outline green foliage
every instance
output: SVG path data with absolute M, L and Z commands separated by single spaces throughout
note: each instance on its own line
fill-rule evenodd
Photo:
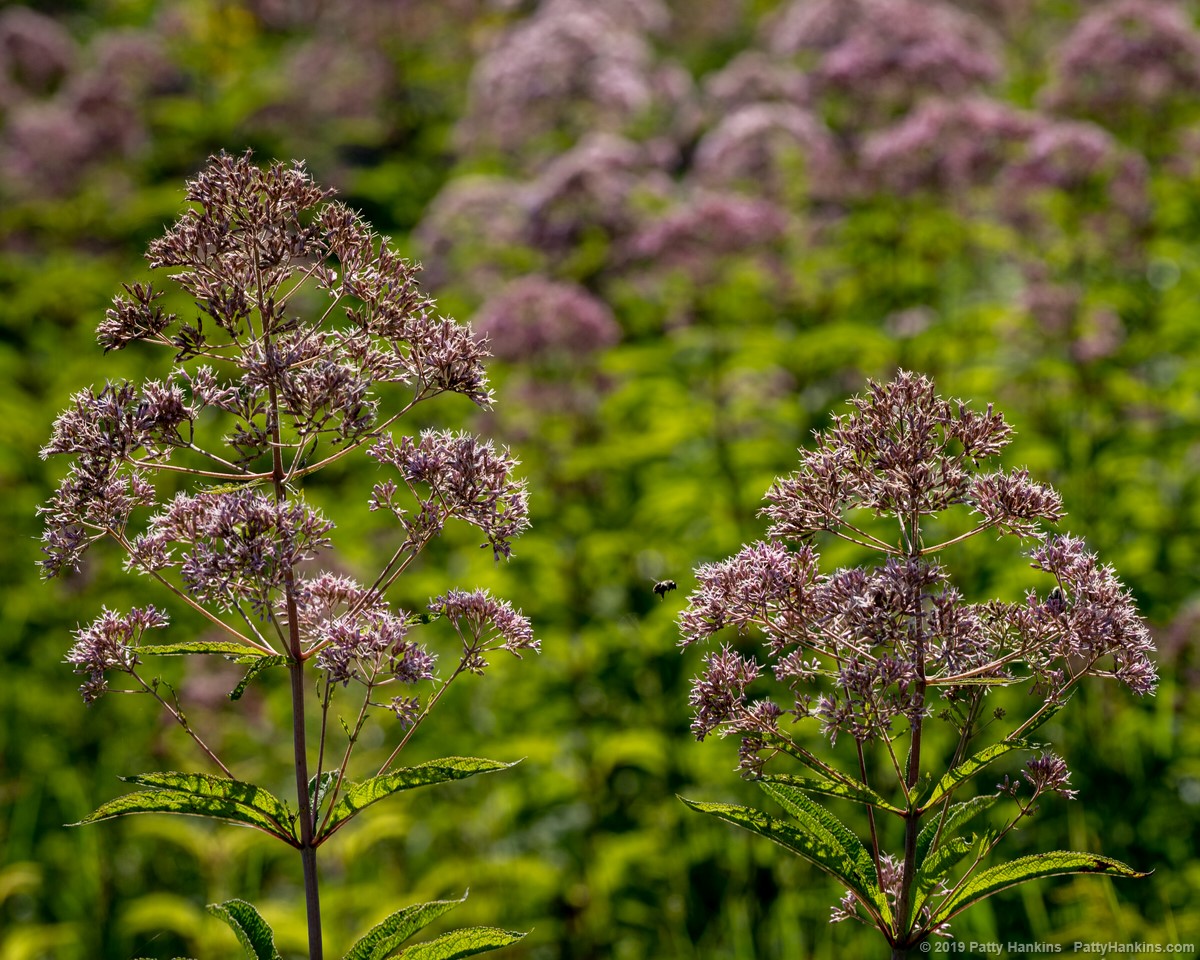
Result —
M 993 762 L 1008 753 L 1018 750 L 1036 750 L 1046 746 L 1021 739 L 1011 740 L 1007 739 L 986 747 L 949 770 L 932 788 L 928 795 L 917 797 L 915 805 L 918 814 L 925 812 L 950 796 L 959 785 L 976 775 Z
M 468 779 L 429 817 L 416 818 L 405 803 L 379 804 L 322 849 L 336 882 L 323 891 L 331 942 L 346 943 L 385 913 L 393 890 L 430 900 L 471 885 L 466 924 L 503 920 L 536 932 L 508 950 L 515 957 L 730 960 L 868 955 L 867 930 L 827 921 L 836 884 L 814 866 L 711 818 L 696 818 L 675 799 L 719 782 L 729 804 L 762 802 L 756 787 L 731 781 L 732 746 L 694 743 L 687 730 L 687 681 L 699 659 L 677 649 L 673 620 L 691 587 L 686 571 L 761 533 L 759 496 L 849 393 L 902 365 L 931 374 L 947 394 L 995 399 L 1019 430 L 1020 462 L 1062 490 L 1071 522 L 1117 567 L 1161 637 L 1163 685 L 1153 705 L 1088 690 L 1044 733 L 1071 758 L 1079 800 L 1005 840 L 1020 856 L 1059 846 L 1098 850 L 1156 874 L 1136 884 L 1035 884 L 1000 892 L 953 921 L 961 939 L 1085 939 L 1101 928 L 1141 942 L 1199 941 L 1200 701 L 1195 695 L 1195 617 L 1200 588 L 1200 480 L 1194 445 L 1200 423 L 1200 194 L 1193 155 L 1151 160 L 1153 211 L 1136 243 L 1105 252 L 1105 232 L 1058 204 L 1056 237 L 1003 226 L 978 197 L 936 196 L 801 208 L 771 270 L 731 253 L 702 274 L 641 278 L 598 263 L 594 242 L 567 265 L 615 310 L 623 339 L 583 368 L 526 359 L 492 366 L 499 403 L 486 422 L 522 452 L 535 522 L 508 570 L 493 570 L 488 556 L 452 560 L 457 579 L 524 596 L 545 648 L 537 670 L 462 692 L 428 728 L 439 752 L 529 758 L 483 793 Z M 62 661 L 68 635 L 98 607 L 144 602 L 143 587 L 90 563 L 60 591 L 37 584 L 36 506 L 58 478 L 36 453 L 65 397 L 94 378 L 157 375 L 163 358 L 133 349 L 99 363 L 93 330 L 122 282 L 141 277 L 145 244 L 179 211 L 181 182 L 214 150 L 256 145 L 259 160 L 300 158 L 425 264 L 443 310 L 465 320 L 480 302 L 478 282 L 494 260 L 505 277 L 546 269 L 546 254 L 520 242 L 495 244 L 481 221 L 445 255 L 409 235 L 439 190 L 471 170 L 523 176 L 509 157 L 454 159 L 453 125 L 462 112 L 472 61 L 531 4 L 406 4 L 404 31 L 324 24 L 324 39 L 349 45 L 361 63 L 374 36 L 390 47 L 377 73 L 396 84 L 370 110 L 296 114 L 296 100 L 319 105 L 338 68 L 289 74 L 290 56 L 323 40 L 311 22 L 266 19 L 286 5 L 71 1 L 49 4 L 81 46 L 111 29 L 165 28 L 162 50 L 179 72 L 146 102 L 142 135 L 129 155 L 97 157 L 75 192 L 55 197 L 5 184 L 0 212 L 0 521 L 7 533 L 0 612 L 0 954 L 5 960 L 229 957 L 229 930 L 204 914 L 203 903 L 235 896 L 255 901 L 275 925 L 282 953 L 297 950 L 296 872 L 257 830 L 213 832 L 197 817 L 126 817 L 100 831 L 62 831 L 106 800 L 105 785 L 132 769 L 191 769 L 197 757 L 169 740 L 137 696 L 116 699 L 102 711 L 80 705 Z M 214 734 L 259 782 L 279 789 L 288 779 L 261 748 L 282 731 L 277 670 L 263 672 L 243 691 L 244 716 L 226 708 L 244 670 L 207 656 L 204 682 L 185 688 L 178 655 L 161 658 L 163 681 L 214 701 Z M 674 4 L 675 22 L 651 46 L 689 66 L 698 85 L 764 35 L 755 18 L 783 4 Z M 1007 76 L 992 95 L 1031 108 L 1048 78 L 1047 51 L 1089 6 L 1070 0 L 1033 0 L 1030 16 L 1004 25 Z M 357 573 L 396 547 L 359 517 L 376 471 L 344 469 L 323 505 L 349 537 L 338 560 Z M 966 547 L 956 559 L 964 594 L 1018 597 L 1024 588 L 989 550 Z M 1060 327 L 1028 308 L 1028 264 L 1045 264 L 1048 283 L 1083 291 Z M 1164 149 L 1187 131 L 1169 115 L 1114 118 L 1126 143 Z M 1079 353 L 1106 308 L 1120 320 L 1109 353 Z M 438 584 L 433 556 L 405 602 L 418 611 Z M 988 809 L 942 836 L 968 838 L 991 828 Z M 201 636 L 204 624 L 173 608 L 180 635 Z M 660 602 L 649 590 L 666 575 L 681 588 Z M 389 751 L 368 739 L 362 750 L 378 766 Z M 988 704 L 1019 707 L 1006 691 L 991 691 Z M 1011 754 L 987 769 L 1011 774 Z M 563 401 L 563 382 L 584 396 Z
M 853 892 L 879 922 L 890 927 L 891 921 L 890 909 L 880 888 L 870 854 L 853 833 L 832 814 L 814 802 L 805 800 L 798 792 L 787 794 L 784 788 L 764 786 L 768 793 L 779 790 L 779 797 L 788 797 L 788 810 L 800 826 L 773 818 L 762 811 L 738 805 L 682 800 L 692 809 L 736 825 L 770 839 L 828 873 Z
M 947 921 L 969 906 L 1011 886 L 1044 877 L 1075 873 L 1137 878 L 1149 876 L 1147 872 L 1139 872 L 1114 859 L 1092 854 L 1064 851 L 1052 851 L 1015 860 L 983 870 L 963 885 L 940 905 L 934 915 L 934 923 Z
M 234 899 L 222 903 L 209 905 L 208 909 L 210 913 L 226 922 L 234 932 L 250 960 L 282 960 L 276 948 L 273 931 L 252 904 L 242 900 Z
M 166 772 L 145 774 L 121 778 L 127 781 L 154 788 L 148 791 L 125 795 L 102 805 L 90 815 L 73 825 L 77 826 L 137 813 L 171 813 L 224 820 L 254 827 L 293 846 L 300 845 L 295 830 L 295 818 L 284 803 L 265 790 L 252 784 L 210 775 Z
M 391 773 L 348 785 L 344 795 L 329 812 L 326 822 L 318 834 L 319 839 L 326 838 L 367 807 L 400 791 L 457 780 L 510 768 L 516 764 L 472 758 L 449 757 L 411 767 L 399 768 Z

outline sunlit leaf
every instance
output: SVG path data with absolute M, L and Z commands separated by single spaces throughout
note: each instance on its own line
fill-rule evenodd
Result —
M 256 810 L 290 832 L 293 818 L 287 804 L 262 787 L 246 782 L 208 774 L 164 771 L 121 777 L 123 781 L 152 788 L 176 790 L 195 795 L 227 799 Z
M 395 912 L 374 927 L 355 943 L 343 960 L 383 960 L 393 954 L 403 942 L 435 919 L 465 901 L 465 896 L 458 900 L 437 901 L 412 905 Z
M 831 832 L 814 819 L 798 825 L 776 819 L 758 809 L 732 804 L 693 801 L 680 797 L 682 801 L 693 810 L 707 814 L 765 837 L 786 848 L 826 872 L 858 895 L 867 909 L 876 911 L 885 922 L 888 916 L 877 906 L 883 897 L 877 887 L 868 886 L 861 876 L 856 858 L 847 851 Z
M 246 951 L 251 960 L 282 960 L 275 946 L 273 932 L 270 927 L 253 906 L 247 902 L 239 899 L 233 899 L 221 903 L 208 905 L 207 909 L 213 915 L 221 919 L 229 925 Z
M 173 789 L 156 789 L 122 796 L 102 805 L 87 817 L 70 826 L 83 825 L 126 815 L 145 813 L 162 813 L 197 816 L 244 824 L 261 830 L 294 846 L 299 846 L 290 824 L 285 825 L 256 807 L 227 796 L 189 792 Z M 241 785 L 257 790 L 251 785 Z
M 139 654 L 158 656 L 170 656 L 200 654 L 215 654 L 258 659 L 264 655 L 246 644 L 234 641 L 218 640 L 195 640 L 163 644 L 141 644 L 136 649 Z
M 525 933 L 486 927 L 471 927 L 456 930 L 430 941 L 412 945 L 397 955 L 400 960 L 452 960 L 498 949 L 519 941 L 525 937 Z
M 1094 874 L 1118 877 L 1141 878 L 1150 874 L 1134 870 L 1120 861 L 1095 854 L 1067 851 L 1053 851 L 1024 857 L 984 870 L 938 907 L 934 915 L 934 924 L 948 921 L 961 911 L 999 891 L 1021 883 L 1045 877 L 1066 874 Z
M 802 777 L 784 774 L 772 774 L 761 777 L 761 783 L 777 783 L 796 788 L 806 793 L 838 797 L 866 804 L 896 814 L 904 814 L 902 809 L 890 803 L 880 795 L 864 784 L 848 784 L 831 780 Z
M 321 837 L 326 837 L 342 824 L 368 806 L 400 791 L 456 780 L 509 768 L 516 764 L 473 758 L 450 757 L 405 768 L 352 785 L 333 809 Z
M 933 788 L 932 792 L 919 803 L 918 810 L 927 810 L 936 805 L 961 784 L 975 775 L 999 757 L 1016 750 L 1037 750 L 1043 745 L 1022 739 L 1018 740 L 1006 740 L 989 746 L 968 758 L 945 774 Z
M 811 831 L 825 830 L 855 864 L 855 873 L 861 884 L 851 889 L 860 889 L 871 894 L 875 909 L 885 918 L 889 916 L 889 908 L 886 898 L 879 889 L 877 874 L 873 857 L 856 835 L 833 813 L 795 788 L 780 783 L 760 783 L 760 788 L 778 802 L 794 817 Z
M 261 672 L 269 667 L 285 665 L 288 661 L 286 657 L 277 655 L 260 657 L 254 660 L 243 678 L 229 694 L 230 701 L 236 701 L 241 698 L 250 682 Z

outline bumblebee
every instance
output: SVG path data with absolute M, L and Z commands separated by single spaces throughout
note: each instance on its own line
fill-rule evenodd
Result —
M 660 600 L 665 598 L 666 593 L 677 589 L 677 584 L 672 580 L 669 579 L 656 582 L 653 588 L 653 592 L 659 596 Z

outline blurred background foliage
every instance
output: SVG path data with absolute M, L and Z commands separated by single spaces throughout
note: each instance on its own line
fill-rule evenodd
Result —
M 1141 702 L 1100 684 L 1083 691 L 1048 731 L 1073 768 L 1079 801 L 1053 802 L 1006 850 L 1094 849 L 1155 873 L 1140 883 L 1064 878 L 1005 893 L 955 922 L 959 939 L 1200 942 L 1200 667 L 1194 631 L 1200 617 L 1200 30 L 1194 3 L 1163 0 L 339 0 L 52 0 L 0 9 L 0 501 L 6 524 L 0 650 L 0 959 L 232 957 L 234 940 L 202 905 L 235 895 L 258 902 L 292 953 L 303 948 L 299 867 L 256 833 L 148 817 L 72 831 L 62 828 L 121 791 L 119 774 L 201 765 L 144 699 L 113 697 L 85 710 L 63 658 L 76 624 L 146 597 L 102 549 L 68 582 L 38 583 L 35 505 L 49 495 L 58 468 L 36 457 L 55 415 L 84 384 L 160 373 L 167 358 L 133 349 L 101 359 L 93 329 L 121 283 L 145 278 L 144 245 L 179 214 L 183 182 L 216 150 L 299 159 L 423 267 L 442 309 L 491 335 L 498 408 L 485 416 L 449 399 L 432 415 L 511 443 L 531 485 L 534 527 L 499 568 L 461 530 L 428 554 L 394 599 L 413 608 L 448 586 L 490 585 L 533 617 L 545 652 L 458 688 L 414 744 L 414 757 L 461 754 L 525 760 L 510 772 L 383 804 L 321 851 L 330 951 L 402 903 L 472 891 L 455 919 L 534 931 L 509 956 L 535 958 L 781 958 L 879 955 L 873 931 L 827 923 L 835 885 L 769 844 L 689 813 L 675 796 L 754 802 L 760 795 L 734 774 L 734 744 L 691 740 L 686 694 L 701 651 L 678 652 L 674 621 L 699 562 L 721 559 L 761 533 L 760 496 L 845 397 L 902 366 L 934 376 L 942 393 L 999 406 L 1019 432 L 1009 458 L 1062 491 L 1071 528 L 1119 570 L 1161 639 L 1159 697 Z M 239 675 L 217 669 L 173 678 L 246 779 L 277 780 L 284 709 L 269 681 L 233 710 L 224 699 Z M 362 577 L 388 553 L 395 534 L 364 511 L 374 469 L 346 464 L 311 493 L 340 524 L 338 564 Z M 948 559 L 968 597 L 1015 596 L 1030 584 L 1014 554 L 973 541 Z M 385 756 L 391 732 L 375 728 L 368 750 Z M 660 601 L 650 587 L 669 576 L 681 589 Z M 179 634 L 201 627 L 172 609 Z

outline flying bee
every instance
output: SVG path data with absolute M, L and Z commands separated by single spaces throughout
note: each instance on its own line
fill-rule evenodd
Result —
M 660 600 L 665 599 L 665 594 L 678 588 L 674 580 L 667 579 L 656 582 L 653 588 L 653 592 L 659 596 Z

